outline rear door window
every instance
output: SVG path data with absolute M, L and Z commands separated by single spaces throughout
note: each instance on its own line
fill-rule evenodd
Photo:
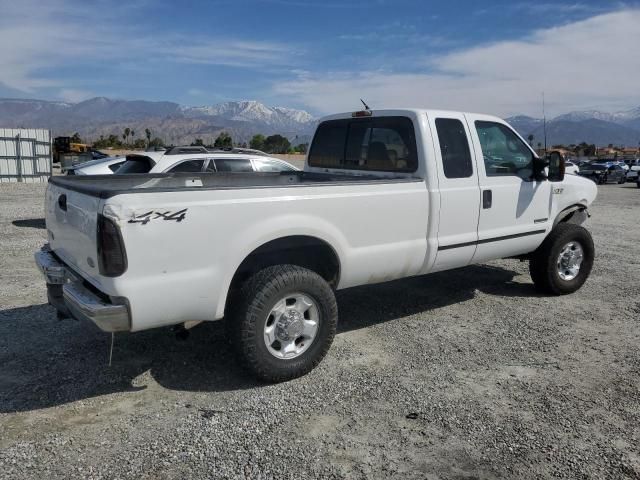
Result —
M 471 177 L 473 173 L 472 160 L 467 137 L 464 127 L 461 121 L 457 119 L 443 118 L 437 118 L 435 121 L 442 159 L 444 173 L 446 177 L 451 179 L 458 178 L 466 178 Z
M 406 117 L 382 117 L 378 118 L 360 118 L 326 121 L 319 125 L 309 152 L 308 162 L 310 166 L 330 168 L 398 172 L 414 172 L 418 167 L 415 133 L 412 121 Z
M 125 162 L 118 162 L 108 166 L 108 167 L 112 172 L 116 172 L 123 164 Z
M 153 167 L 155 163 L 151 159 L 147 157 L 130 157 L 116 170 L 115 174 L 129 174 L 148 173 Z
M 256 171 L 263 172 L 271 172 L 294 171 L 288 164 L 276 160 L 264 159 L 255 159 L 253 160 Z
M 201 172 L 203 168 L 204 159 L 195 159 L 191 160 L 187 160 L 177 164 L 167 170 L 167 172 L 174 173 L 192 173 Z
M 224 159 L 216 158 L 215 160 L 216 170 L 219 172 L 253 172 L 253 168 L 250 160 L 237 158 Z

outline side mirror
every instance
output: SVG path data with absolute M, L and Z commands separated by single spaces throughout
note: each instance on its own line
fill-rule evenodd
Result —
M 545 160 L 534 156 L 533 161 L 533 179 L 536 181 L 542 181 L 547 180 L 548 177 L 545 170 L 549 163 Z
M 565 160 L 559 152 L 552 152 L 549 156 L 549 170 L 548 177 L 549 181 L 556 182 L 560 182 L 564 180 L 565 170 Z

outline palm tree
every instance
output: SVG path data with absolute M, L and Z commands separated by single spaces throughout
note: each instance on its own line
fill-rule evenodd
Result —
M 534 136 L 533 134 L 529 134 L 527 138 L 529 142 L 530 146 L 534 145 L 533 144 Z
M 151 139 L 151 133 L 150 129 L 146 128 L 145 131 L 145 135 L 147 139 L 147 146 L 149 146 Z
M 127 126 L 124 130 L 124 133 L 126 137 L 127 142 L 128 144 L 128 138 L 131 132 L 131 129 L 128 127 Z

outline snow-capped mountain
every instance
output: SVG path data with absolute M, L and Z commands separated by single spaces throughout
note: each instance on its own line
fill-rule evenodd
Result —
M 300 127 L 314 122 L 314 117 L 305 111 L 292 109 L 283 107 L 269 107 L 257 101 L 235 101 L 233 102 L 226 102 L 211 106 L 193 107 L 182 107 L 184 114 L 190 117 L 213 116 L 235 121 L 248 122 L 268 125 L 272 127 L 298 130 Z
M 546 126 L 547 144 L 578 144 L 582 142 L 593 143 L 597 145 L 606 145 L 610 144 L 636 146 L 640 140 L 640 107 L 632 109 L 613 113 L 592 110 L 576 111 L 561 115 L 547 121 Z M 506 120 L 525 138 L 532 134 L 534 138 L 534 145 L 544 141 L 544 129 L 543 120 L 525 116 L 515 116 Z
M 598 120 L 615 123 L 626 126 L 630 126 L 630 122 L 634 124 L 640 119 L 640 106 L 632 109 L 610 113 L 596 110 L 591 110 L 575 111 L 564 114 L 553 119 L 556 120 L 579 121 L 592 120 Z
M 77 130 L 84 139 L 93 140 L 101 135 L 120 134 L 128 126 L 140 135 L 147 128 L 151 129 L 154 136 L 158 136 L 171 143 L 191 143 L 196 137 L 211 141 L 223 130 L 231 134 L 236 141 L 247 141 L 256 133 L 268 135 L 277 133 L 295 139 L 306 138 L 312 131 L 315 124 L 315 118 L 307 112 L 283 107 L 270 107 L 256 101 L 226 102 L 210 106 L 192 107 L 170 102 L 154 102 L 135 100 L 120 100 L 97 97 L 77 103 L 16 99 L 0 99 L 0 127 L 47 128 L 52 130 L 54 135 L 69 135 Z

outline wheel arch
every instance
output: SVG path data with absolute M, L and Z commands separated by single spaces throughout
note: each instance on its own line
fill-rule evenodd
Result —
M 583 203 L 578 203 L 565 208 L 559 212 L 554 220 L 553 227 L 555 228 L 558 224 L 563 223 L 573 223 L 579 225 L 583 224 L 589 216 L 588 207 Z
M 334 290 L 338 286 L 342 270 L 342 264 L 339 253 L 329 241 L 311 234 L 295 234 L 281 236 L 264 242 L 249 252 L 236 267 L 228 286 L 225 290 L 225 297 L 222 304 L 226 311 L 233 294 L 245 280 L 258 271 L 270 266 L 281 264 L 287 264 L 296 265 L 313 271 L 325 279 Z

